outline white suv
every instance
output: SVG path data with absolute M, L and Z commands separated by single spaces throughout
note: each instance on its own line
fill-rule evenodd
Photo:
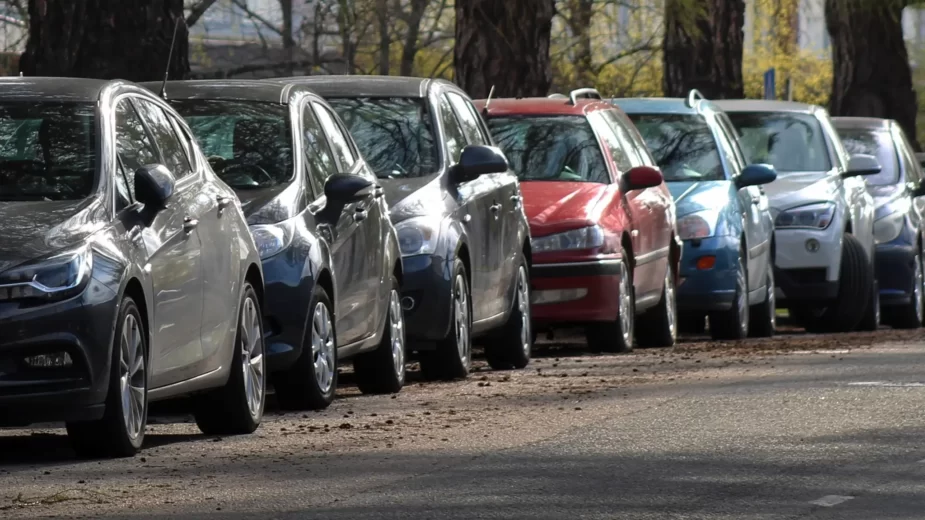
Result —
M 742 146 L 752 161 L 773 164 L 778 172 L 777 180 L 762 187 L 767 193 L 775 225 L 774 256 L 778 306 L 788 308 L 791 315 L 810 331 L 838 332 L 857 329 L 874 330 L 879 322 L 879 301 L 873 267 L 874 251 L 873 223 L 874 205 L 861 176 L 879 173 L 881 166 L 873 156 L 847 154 L 825 110 L 820 106 L 778 101 L 733 100 L 715 102 L 727 113 L 739 132 Z

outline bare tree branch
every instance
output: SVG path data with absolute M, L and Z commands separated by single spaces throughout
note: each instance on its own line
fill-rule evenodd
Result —
M 259 22 L 281 37 L 284 37 L 282 29 L 274 24 L 270 21 L 249 9 L 244 0 L 231 0 L 233 4 L 244 12 L 249 17 Z
M 197 23 L 198 21 L 211 6 L 217 2 L 217 0 L 200 0 L 190 8 L 190 13 L 186 19 L 186 23 L 187 27 L 191 27 Z

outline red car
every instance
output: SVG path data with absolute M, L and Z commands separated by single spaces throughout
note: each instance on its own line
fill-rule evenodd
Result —
M 615 105 L 604 102 L 593 89 L 582 89 L 567 96 L 555 95 L 549 98 L 477 100 L 497 145 L 503 150 L 518 176 L 532 237 L 532 313 L 537 329 L 576 325 L 585 326 L 588 343 L 591 350 L 616 352 L 632 350 L 634 339 L 641 346 L 673 346 L 677 335 L 677 316 L 675 294 L 682 245 L 676 232 L 674 203 L 661 174 L 632 122 Z

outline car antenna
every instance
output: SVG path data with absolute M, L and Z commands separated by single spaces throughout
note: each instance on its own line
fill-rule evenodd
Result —
M 163 99 L 167 100 L 167 95 L 166 88 L 168 80 L 169 74 L 169 70 L 171 63 L 176 40 L 177 31 L 181 19 L 182 18 L 178 17 L 175 22 L 171 43 L 168 56 L 167 63 L 165 69 L 165 73 L 160 94 Z
M 493 96 L 495 90 L 495 86 L 493 84 L 490 89 L 489 93 L 484 106 L 483 105 L 482 113 L 483 117 L 487 117 L 488 115 L 488 109 Z

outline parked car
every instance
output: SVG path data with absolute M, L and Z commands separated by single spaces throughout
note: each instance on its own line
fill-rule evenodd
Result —
M 889 310 L 883 314 L 883 321 L 896 328 L 917 328 L 923 326 L 923 297 L 923 239 L 925 235 L 923 228 L 922 215 L 925 208 L 925 187 L 921 168 L 911 145 L 897 121 L 883 119 L 842 117 L 833 119 L 834 124 L 848 153 L 862 153 L 876 156 L 883 169 L 878 174 L 865 177 L 867 188 L 875 203 L 875 218 L 873 230 L 876 246 L 875 262 L 881 305 Z
M 217 174 L 237 192 L 261 256 L 266 284 L 266 315 L 268 366 L 279 403 L 287 409 L 322 409 L 334 400 L 340 364 L 352 357 L 359 388 L 365 393 L 397 393 L 405 381 L 404 321 L 399 284 L 403 276 L 396 233 L 390 222 L 383 192 L 340 119 L 323 99 L 301 85 L 262 81 L 201 80 L 168 82 L 165 93 L 173 106 L 185 117 Z
M 410 348 L 418 352 L 424 377 L 446 379 L 465 377 L 470 370 L 472 338 L 486 335 L 485 354 L 494 369 L 521 368 L 528 364 L 532 347 L 529 301 L 530 239 L 518 183 L 503 154 L 494 146 L 490 134 L 466 94 L 450 82 L 430 79 L 370 76 L 319 76 L 281 80 L 307 85 L 327 99 L 344 120 L 382 184 L 398 234 L 405 273 L 402 284 Z
M 726 113 L 739 132 L 742 146 L 751 162 L 773 164 L 778 174 L 777 180 L 765 186 L 775 220 L 775 282 L 779 288 L 778 305 L 786 308 L 807 330 L 831 332 L 848 331 L 857 328 L 876 329 L 879 319 L 879 301 L 873 266 L 874 239 L 873 232 L 874 204 L 861 177 L 878 173 L 881 167 L 874 156 L 859 154 L 849 156 L 837 134 L 826 111 L 820 106 L 780 101 L 728 100 L 714 102 Z
M 531 226 L 533 259 L 533 318 L 541 328 L 584 325 L 589 346 L 592 350 L 620 352 L 632 349 L 634 338 L 643 346 L 671 346 L 677 337 L 676 285 L 682 249 L 675 225 L 675 205 L 661 175 L 636 128 L 618 108 L 601 100 L 596 90 L 580 89 L 565 97 L 484 100 L 477 102 L 494 136 L 520 178 L 524 204 Z
M 261 422 L 265 397 L 265 362 L 261 311 L 262 277 L 258 255 L 232 191 L 214 175 L 182 119 L 167 104 L 136 85 L 120 81 L 50 78 L 5 78 L 0 81 L 0 125 L 4 129 L 5 143 L 0 149 L 0 343 L 0 419 L 5 425 L 64 420 L 72 443 L 79 455 L 131 456 L 143 445 L 149 402 L 196 393 L 196 422 L 205 433 L 251 433 Z
M 644 139 L 662 172 L 676 204 L 678 234 L 684 243 L 677 298 L 682 325 L 687 325 L 694 332 L 703 332 L 704 318 L 708 314 L 711 335 L 715 339 L 741 339 L 749 336 L 768 337 L 774 335 L 776 324 L 775 288 L 773 270 L 773 224 L 767 198 L 760 186 L 776 180 L 776 172 L 772 165 L 748 163 L 738 143 L 737 134 L 727 116 L 694 89 L 686 99 L 654 99 L 636 98 L 611 100 L 629 116 Z

